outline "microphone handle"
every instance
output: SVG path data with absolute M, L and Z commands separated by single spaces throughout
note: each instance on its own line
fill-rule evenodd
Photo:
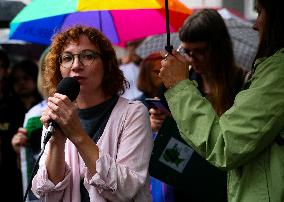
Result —
M 44 137 L 43 143 L 46 144 L 48 142 L 52 135 L 56 124 L 54 122 L 50 122 Z

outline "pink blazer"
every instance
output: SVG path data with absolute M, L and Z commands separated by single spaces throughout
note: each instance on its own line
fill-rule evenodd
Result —
M 89 193 L 91 202 L 122 201 L 129 201 L 146 202 L 151 201 L 151 195 L 149 189 L 149 178 L 148 167 L 153 145 L 148 110 L 140 101 L 129 101 L 123 98 L 119 98 L 118 102 L 114 108 L 104 131 L 97 144 L 100 150 L 99 157 L 96 163 L 96 167 L 97 173 L 91 177 L 88 170 L 74 145 L 67 139 L 65 146 L 65 152 L 66 172 L 64 180 L 55 185 L 49 180 L 45 164 L 46 152 L 43 155 L 40 161 L 40 167 L 36 175 L 33 180 L 32 189 L 35 194 L 44 201 L 57 202 L 55 201 L 72 202 L 80 202 L 80 179 L 84 177 L 84 184 Z

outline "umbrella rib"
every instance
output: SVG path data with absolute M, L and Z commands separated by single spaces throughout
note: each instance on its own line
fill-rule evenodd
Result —
M 113 15 L 110 15 L 110 16 L 112 20 L 113 23 L 114 21 L 114 26 L 115 32 L 117 36 L 117 40 L 120 41 L 121 41 L 121 39 L 119 35 L 118 29 L 117 29 Z M 109 12 L 111 12 L 110 10 Z
M 100 31 L 103 32 L 102 19 L 102 17 L 101 12 L 103 11 L 99 11 L 99 23 Z

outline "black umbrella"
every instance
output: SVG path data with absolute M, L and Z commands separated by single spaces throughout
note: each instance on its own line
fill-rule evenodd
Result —
M 258 33 L 252 29 L 252 23 L 239 18 L 234 15 L 225 9 L 221 9 L 219 12 L 223 18 L 227 26 L 230 36 L 232 40 L 235 59 L 237 64 L 243 68 L 247 70 L 251 68 L 252 63 L 256 54 L 257 49 L 259 40 Z M 181 43 L 179 39 L 178 32 L 170 34 L 172 35 L 164 34 L 151 36 L 146 39 L 137 47 L 136 52 L 140 57 L 144 58 L 151 53 L 155 51 L 159 51 L 164 49 L 165 40 L 167 40 L 167 47 L 171 42 L 175 50 L 179 45 Z
M 6 0 L 2 1 L 0 0 L 0 28 L 8 28 L 9 26 L 10 21 L 17 15 L 19 11 L 20 11 L 24 8 L 26 4 L 22 3 L 24 2 L 18 1 Z
M 0 49 L 5 49 L 9 55 L 11 60 L 11 63 L 18 62 L 16 61 L 21 60 L 24 58 L 29 58 L 37 61 L 40 57 L 42 53 L 46 48 L 46 46 L 37 44 L 33 44 L 18 40 L 10 40 L 8 34 L 9 36 L 9 29 L 0 29 Z

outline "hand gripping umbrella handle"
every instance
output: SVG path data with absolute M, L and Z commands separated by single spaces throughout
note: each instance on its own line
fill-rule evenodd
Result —
M 166 47 L 165 45 L 165 49 L 168 53 L 172 54 L 173 46 L 171 45 L 167 45 Z

